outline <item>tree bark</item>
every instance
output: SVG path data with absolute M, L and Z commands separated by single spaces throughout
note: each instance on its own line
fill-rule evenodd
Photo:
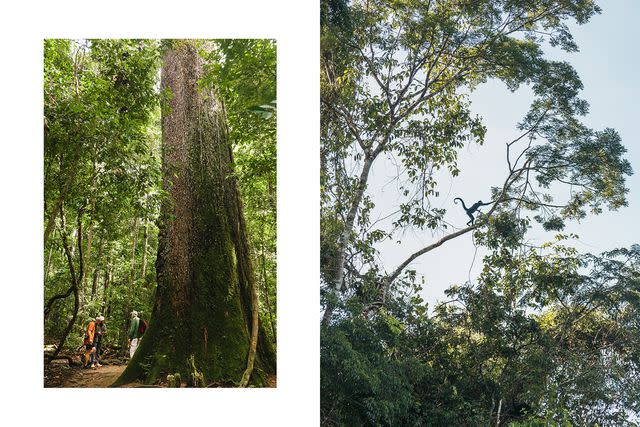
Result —
M 53 251 L 53 245 L 54 244 L 50 245 L 49 252 L 45 269 L 44 278 L 45 284 L 45 286 L 47 281 L 50 269 L 51 264 L 51 260 Z M 54 231 L 54 236 L 55 234 L 55 229 Z
M 64 212 L 61 204 L 60 208 L 61 224 L 61 232 L 62 242 L 69 266 L 71 281 L 70 291 L 74 293 L 74 307 L 72 316 L 67 325 L 56 349 L 52 355 L 48 357 L 48 362 L 55 359 L 63 347 L 67 337 L 74 325 L 76 320 L 79 308 L 79 296 L 78 287 L 82 280 L 84 269 L 82 251 L 82 208 L 78 213 L 77 223 L 78 229 L 78 236 L 77 245 L 79 253 L 79 270 L 77 276 L 73 261 L 73 257 L 70 250 L 66 234 L 64 220 Z M 50 312 L 53 297 L 48 305 L 46 313 Z
M 255 288 L 255 282 L 251 289 L 252 304 L 251 317 L 252 317 L 251 324 L 251 336 L 250 340 L 249 353 L 247 357 L 247 365 L 240 382 L 240 387 L 247 387 L 251 378 L 253 371 L 255 362 L 257 346 L 259 322 L 258 321 L 258 305 L 257 294 Z
M 132 234 L 133 240 L 132 252 L 131 263 L 131 285 L 133 288 L 133 283 L 135 279 L 135 261 L 136 253 L 138 238 L 138 233 L 139 221 L 137 217 L 134 219 L 133 232 L 133 236 Z
M 108 296 L 107 289 L 108 291 L 108 286 L 111 280 L 111 265 L 108 257 L 106 264 L 106 267 L 104 272 L 103 283 L 103 295 L 102 297 L 103 301 L 101 310 L 104 316 L 107 317 L 110 311 L 108 305 Z
M 81 307 L 85 308 L 88 301 L 86 285 L 87 278 L 90 274 L 90 263 L 92 240 L 93 233 L 92 230 L 92 220 L 90 217 L 89 220 L 86 239 L 85 239 L 83 235 L 79 235 L 78 239 L 86 240 L 86 248 L 82 253 L 85 273 L 78 284 L 78 289 Z M 79 231 L 81 234 L 85 232 L 79 229 Z
M 53 231 L 55 225 L 55 221 L 59 212 L 60 212 L 63 204 L 66 193 L 69 188 L 73 182 L 75 177 L 76 171 L 75 166 L 72 170 L 68 171 L 66 180 L 65 181 L 60 189 L 60 193 L 46 223 L 43 240 L 45 246 L 47 245 L 50 233 Z
M 87 236 L 87 241 L 85 255 L 85 259 L 84 263 L 85 265 L 85 269 L 87 273 L 83 279 L 83 284 L 82 282 L 81 288 L 83 291 L 86 286 L 86 280 L 92 275 L 91 270 L 91 263 L 92 265 L 91 258 L 92 253 L 93 233 L 93 219 L 90 217 L 89 222 Z
M 50 214 L 46 224 L 43 239 L 45 247 L 47 245 L 50 233 L 53 231 L 55 225 L 55 221 L 57 217 L 57 213 L 62 205 L 63 197 L 64 196 L 60 195 L 57 200 Z
M 147 255 L 148 245 L 148 223 L 145 219 L 144 232 L 144 241 L 143 245 L 142 264 L 142 268 L 141 275 L 143 282 L 144 283 L 145 283 L 146 273 Z
M 333 282 L 328 284 L 328 292 L 332 294 L 332 298 L 328 298 L 322 321 L 322 325 L 328 325 L 332 316 L 335 305 L 335 301 L 338 297 L 338 293 L 346 291 L 346 287 L 344 281 L 344 272 L 347 248 L 353 232 L 356 216 L 363 198 L 367 185 L 369 174 L 374 161 L 382 149 L 377 149 L 371 154 L 365 153 L 364 165 L 357 183 L 354 190 L 354 195 L 347 216 L 346 221 L 338 242 L 338 260 L 332 273 Z M 380 147 L 384 146 L 381 143 Z
M 269 315 L 269 317 L 273 340 L 276 340 L 276 334 L 275 323 L 273 319 L 273 315 L 274 315 L 272 306 L 270 302 L 268 284 L 268 278 L 266 266 L 265 246 L 264 235 L 264 222 L 263 220 L 262 227 L 261 257 L 261 268 L 262 278 L 263 290 L 265 297 L 265 301 Z
M 161 89 L 171 91 L 168 112 L 163 111 L 162 124 L 163 156 L 163 185 L 169 196 L 162 207 L 156 268 L 158 285 L 148 330 L 129 365 L 114 385 L 119 385 L 137 379 L 152 383 L 162 375 L 179 373 L 187 379 L 193 357 L 195 369 L 202 374 L 207 383 L 230 380 L 236 383 L 248 375 L 254 385 L 264 385 L 268 373 L 275 373 L 275 355 L 272 345 L 268 342 L 257 317 L 254 280 L 242 208 L 236 183 L 232 173 L 232 150 L 227 138 L 226 119 L 222 105 L 212 90 L 198 88 L 197 83 L 202 74 L 203 64 L 195 49 L 189 42 L 179 41 L 164 53 Z M 254 353 L 256 370 L 251 374 L 252 353 Z
M 136 299 L 137 289 L 135 285 L 136 277 L 135 262 L 138 234 L 139 220 L 137 216 L 134 218 L 132 236 L 133 240 L 131 258 L 131 267 L 129 277 L 129 297 L 126 306 L 125 312 L 128 313 L 136 309 L 132 304 Z M 129 322 L 128 318 L 124 316 L 123 320 L 122 329 L 125 330 L 128 328 Z M 123 336 L 121 341 L 122 347 L 126 346 L 126 337 Z
M 98 247 L 98 251 L 96 259 L 96 264 L 93 270 L 92 282 L 91 293 L 91 301 L 94 301 L 97 291 L 97 287 L 98 279 L 101 267 L 103 266 L 104 262 L 101 261 L 103 245 L 104 245 L 104 238 L 100 238 Z

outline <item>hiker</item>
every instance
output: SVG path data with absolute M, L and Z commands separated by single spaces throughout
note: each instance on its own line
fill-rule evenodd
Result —
M 85 334 L 84 342 L 85 350 L 83 362 L 83 367 L 87 367 L 96 368 L 94 357 L 95 351 L 94 343 L 95 333 L 95 321 L 90 321 L 87 327 Z
M 140 335 L 139 331 L 140 327 L 140 320 L 138 317 L 138 311 L 131 311 L 131 321 L 129 331 L 130 358 L 132 358 L 138 346 Z
M 103 366 L 100 364 L 101 346 L 103 337 L 106 332 L 106 326 L 104 322 L 104 316 L 100 315 L 96 317 L 95 326 L 94 343 L 95 351 L 94 358 L 97 367 Z

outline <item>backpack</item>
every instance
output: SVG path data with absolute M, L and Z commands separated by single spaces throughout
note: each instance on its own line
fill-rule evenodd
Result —
M 95 323 L 90 321 L 85 331 L 84 337 L 83 344 L 92 344 L 95 336 Z M 90 330 L 92 330 L 94 335 L 92 337 L 90 334 Z
M 146 320 L 140 319 L 139 323 L 138 332 L 139 335 L 142 336 L 146 330 L 148 325 Z

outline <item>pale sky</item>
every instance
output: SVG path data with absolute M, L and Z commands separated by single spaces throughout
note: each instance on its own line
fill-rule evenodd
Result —
M 610 126 L 620 133 L 623 144 L 628 150 L 626 157 L 631 163 L 635 173 L 627 181 L 629 206 L 616 212 L 604 211 L 600 216 L 589 216 L 579 223 L 570 221 L 564 231 L 579 234 L 580 240 L 574 245 L 582 252 L 596 253 L 640 242 L 637 220 L 640 216 L 640 150 L 634 126 L 639 118 L 637 105 L 640 98 L 640 87 L 638 83 L 640 27 L 640 1 L 628 0 L 599 2 L 603 11 L 584 26 L 569 25 L 581 51 L 574 53 L 566 53 L 550 47 L 545 48 L 551 58 L 569 61 L 576 69 L 584 85 L 581 97 L 590 103 L 590 112 L 582 121 L 596 131 Z M 512 94 L 501 82 L 490 81 L 477 89 L 472 96 L 472 110 L 484 118 L 487 131 L 485 145 L 467 147 L 461 151 L 459 164 L 462 172 L 456 179 L 444 174 L 439 186 L 440 196 L 434 206 L 447 208 L 446 220 L 458 227 L 463 227 L 468 219 L 460 206 L 453 204 L 453 197 L 460 196 L 469 204 L 479 199 L 489 200 L 491 186 L 501 185 L 506 176 L 505 143 L 518 136 L 516 125 L 527 111 L 532 99 L 530 91 L 525 87 Z M 475 249 L 470 233 L 451 241 L 416 260 L 411 266 L 426 278 L 423 297 L 430 305 L 445 298 L 443 291 L 453 283 L 463 283 L 477 274 L 481 268 L 483 251 L 479 250 L 473 262 Z M 407 232 L 399 244 L 387 241 L 380 246 L 382 259 L 388 273 L 412 253 L 437 239 L 428 232 Z M 377 212 L 389 212 L 397 206 L 394 185 L 383 186 L 396 173 L 392 163 L 379 159 L 372 171 L 369 194 L 376 194 Z M 529 235 L 532 242 L 539 243 L 549 240 L 550 235 L 532 231 Z

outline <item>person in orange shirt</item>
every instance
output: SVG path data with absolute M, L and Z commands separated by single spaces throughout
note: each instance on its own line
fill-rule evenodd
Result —
M 85 347 L 85 351 L 83 363 L 83 367 L 88 367 L 89 363 L 91 368 L 96 368 L 94 357 L 95 349 L 94 345 L 95 329 L 95 321 L 90 321 L 87 327 L 85 334 L 84 343 Z

